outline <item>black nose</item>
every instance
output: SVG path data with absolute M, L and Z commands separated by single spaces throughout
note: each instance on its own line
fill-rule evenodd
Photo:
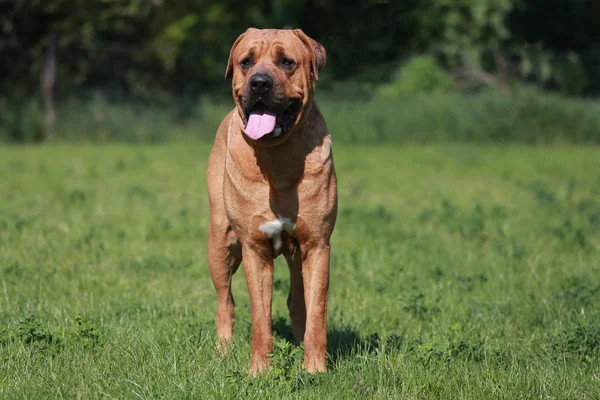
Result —
M 273 80 L 269 75 L 265 74 L 255 74 L 250 80 L 250 85 L 251 89 L 255 94 L 259 95 L 263 95 L 269 92 L 273 85 Z

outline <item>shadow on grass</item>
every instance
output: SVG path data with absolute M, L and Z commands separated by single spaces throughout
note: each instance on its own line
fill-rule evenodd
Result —
M 334 364 L 338 362 L 354 356 L 359 353 L 371 353 L 377 350 L 381 344 L 379 334 L 375 333 L 362 338 L 357 330 L 348 326 L 339 327 L 335 326 L 328 330 L 328 352 L 330 360 Z
M 357 330 L 349 326 L 334 326 L 329 328 L 327 333 L 328 343 L 327 349 L 330 362 L 334 364 L 338 362 L 346 359 L 360 352 L 365 352 L 369 353 L 374 351 L 379 347 L 381 342 L 378 333 L 372 334 L 364 338 L 361 337 Z M 288 319 L 283 317 L 279 317 L 274 320 L 272 325 L 275 336 L 281 339 L 284 339 L 292 343 L 298 343 L 295 337 L 290 323 Z
M 278 317 L 273 320 L 272 324 L 272 328 L 274 336 L 292 343 L 298 343 L 293 332 L 289 319 L 284 317 Z

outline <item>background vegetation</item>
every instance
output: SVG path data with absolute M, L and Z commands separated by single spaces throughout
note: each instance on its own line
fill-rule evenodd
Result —
M 248 27 L 299 27 L 326 46 L 329 58 L 320 83 L 321 103 L 341 118 L 329 122 L 340 141 L 371 141 L 369 134 L 348 127 L 365 126 L 365 120 L 374 119 L 378 141 L 415 141 L 464 140 L 545 143 L 558 141 L 598 142 L 598 108 L 589 101 L 563 101 L 562 96 L 593 98 L 600 92 L 600 27 L 596 22 L 600 14 L 600 5 L 592 0 L 419 0 L 397 1 L 288 0 L 253 2 L 234 0 L 130 0 L 79 1 L 75 0 L 11 0 L 0 2 L 0 139 L 15 141 L 37 141 L 51 138 L 70 139 L 154 141 L 172 137 L 173 133 L 164 126 L 177 124 L 177 131 L 209 137 L 214 126 L 213 116 L 225 109 L 211 107 L 228 101 L 229 85 L 222 79 L 228 51 L 235 38 Z M 55 116 L 49 115 L 46 92 L 54 93 Z M 392 118 L 379 118 L 385 110 L 407 110 L 399 113 L 385 113 Z M 51 90 L 43 78 L 53 75 Z M 539 90 L 555 92 L 556 96 L 547 97 Z M 449 126 L 440 133 L 440 120 Z

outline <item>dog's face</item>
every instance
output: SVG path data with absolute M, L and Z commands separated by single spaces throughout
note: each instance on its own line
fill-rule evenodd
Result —
M 326 58 L 325 48 L 299 30 L 260 30 L 251 28 L 237 39 L 231 50 L 225 78 L 232 78 L 233 96 L 239 113 L 245 125 L 245 134 L 254 141 L 263 145 L 275 145 L 281 143 L 298 127 L 303 123 L 310 110 L 310 106 L 314 89 L 314 83 L 318 78 L 318 73 L 325 64 Z

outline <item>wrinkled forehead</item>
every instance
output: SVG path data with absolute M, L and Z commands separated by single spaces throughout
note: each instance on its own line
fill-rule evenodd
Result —
M 291 30 L 285 30 L 265 29 L 248 32 L 244 37 L 239 44 L 237 51 L 238 56 L 252 55 L 256 57 L 261 57 L 265 55 L 271 55 L 275 53 L 279 53 L 301 57 L 305 56 L 306 49 L 303 43 L 297 35 Z

